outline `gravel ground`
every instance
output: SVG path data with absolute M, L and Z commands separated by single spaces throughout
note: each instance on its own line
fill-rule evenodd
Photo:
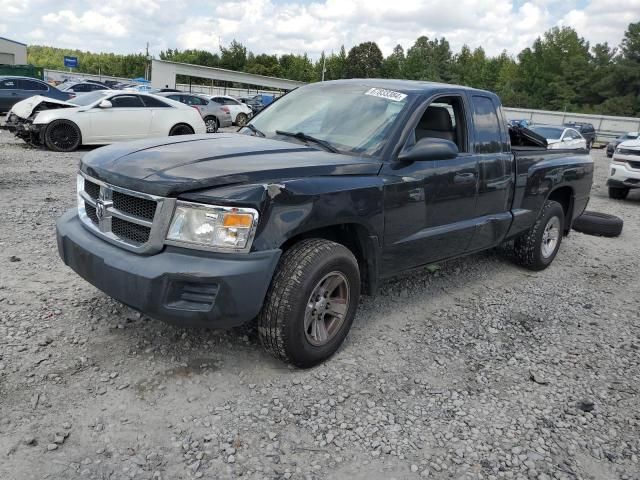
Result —
M 57 255 L 53 222 L 75 203 L 75 171 L 82 153 L 60 154 L 31 149 L 0 132 L 0 479 L 188 479 L 195 478 L 304 479 L 516 478 L 551 479 L 640 479 L 640 333 L 639 298 L 640 195 L 632 194 L 626 202 L 607 199 L 604 183 L 608 163 L 602 150 L 593 151 L 597 173 L 590 208 L 624 217 L 624 234 L 615 240 L 573 233 L 565 240 L 552 267 L 535 274 L 514 266 L 502 252 L 489 252 L 432 268 L 385 283 L 379 296 L 363 299 L 353 329 L 341 351 L 328 363 L 308 371 L 293 370 L 264 354 L 254 335 L 240 332 L 183 330 L 150 320 L 108 298 L 65 267 Z

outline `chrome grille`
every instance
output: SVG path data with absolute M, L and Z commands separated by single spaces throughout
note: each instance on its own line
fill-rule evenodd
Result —
M 129 250 L 139 253 L 155 253 L 162 248 L 176 200 L 133 191 L 105 183 L 80 173 L 78 180 L 78 208 L 80 218 L 85 226 L 94 233 L 108 241 Z
M 151 229 L 147 227 L 116 218 L 112 218 L 112 232 L 117 236 L 131 241 L 137 244 L 145 244 L 149 239 Z
M 112 200 L 115 208 L 130 215 L 146 219 L 152 221 L 154 217 L 157 205 L 156 201 L 140 198 L 114 191 L 112 195 Z
M 87 180 L 85 180 L 84 188 L 87 194 L 93 199 L 97 199 L 99 196 L 100 186 L 94 183 Z
M 628 155 L 635 155 L 640 156 L 640 149 L 636 150 L 629 149 L 623 148 L 619 148 L 618 151 L 619 154 Z
M 640 169 L 640 161 L 628 161 L 628 164 L 634 169 Z

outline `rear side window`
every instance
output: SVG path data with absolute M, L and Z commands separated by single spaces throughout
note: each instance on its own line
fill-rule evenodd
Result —
M 207 101 L 199 97 L 193 96 L 184 96 L 185 100 L 185 103 L 189 105 L 207 105 L 208 103 Z
M 111 98 L 112 106 L 116 108 L 125 108 L 140 107 L 144 107 L 144 106 L 139 96 L 135 95 L 121 95 Z
M 47 91 L 48 89 L 46 85 L 42 83 L 36 81 L 28 80 L 20 80 L 19 83 L 20 88 L 25 90 L 38 91 Z
M 148 107 L 157 108 L 169 107 L 169 105 L 154 97 L 148 96 L 144 96 L 143 99 L 144 104 Z
M 16 89 L 17 87 L 17 83 L 15 80 L 11 79 L 9 80 L 4 80 L 0 81 L 0 90 L 5 89 Z
M 489 97 L 479 96 L 472 96 L 474 125 L 475 125 L 475 151 L 482 154 L 491 153 L 497 153 L 502 151 L 501 146 L 501 132 L 500 125 L 495 106 Z

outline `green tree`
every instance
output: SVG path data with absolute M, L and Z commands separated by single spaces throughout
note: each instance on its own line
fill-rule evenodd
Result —
M 383 60 L 383 56 L 381 51 L 375 42 L 365 42 L 353 47 L 352 47 L 347 56 L 346 78 L 373 78 L 381 76 L 381 71 Z
M 412 47 L 408 50 L 404 70 L 406 78 L 418 80 L 427 80 L 441 82 L 447 82 L 452 80 L 453 76 L 453 68 L 452 53 L 448 41 L 443 38 L 432 40 L 425 36 L 421 36 L 416 41 Z
M 229 47 L 220 46 L 220 67 L 231 70 L 239 71 L 243 71 L 247 61 L 247 51 L 246 47 L 234 39 L 231 43 Z
M 382 77 L 387 78 L 402 78 L 405 61 L 406 60 L 404 50 L 402 46 L 398 44 L 394 48 L 392 53 L 388 57 L 384 59 L 381 70 Z

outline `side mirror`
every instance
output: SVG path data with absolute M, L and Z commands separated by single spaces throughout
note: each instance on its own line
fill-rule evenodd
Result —
M 99 108 L 110 108 L 113 106 L 111 101 L 107 100 L 102 100 L 98 105 Z
M 459 152 L 457 145 L 453 142 L 448 140 L 436 138 L 422 138 L 409 150 L 400 154 L 398 160 L 408 162 L 423 161 L 444 160 L 456 158 Z

